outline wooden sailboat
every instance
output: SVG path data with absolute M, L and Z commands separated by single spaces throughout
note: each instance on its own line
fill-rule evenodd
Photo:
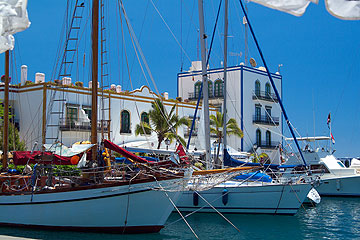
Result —
M 134 233 L 157 232 L 163 227 L 174 207 L 173 202 L 177 201 L 180 196 L 180 192 L 184 179 L 184 171 L 170 172 L 164 172 L 156 166 L 145 168 L 139 168 L 135 171 L 128 167 L 107 169 L 96 168 L 88 169 L 79 176 L 68 176 L 64 177 L 53 174 L 51 165 L 54 155 L 39 154 L 37 161 L 32 171 L 24 175 L 14 175 L 4 172 L 0 175 L 0 226 L 10 226 L 40 228 L 60 230 L 93 231 L 123 233 Z M 92 16 L 93 22 L 92 47 L 93 51 L 92 88 L 93 92 L 92 101 L 92 141 L 94 145 L 90 159 L 97 162 L 98 143 L 97 134 L 97 72 L 99 4 L 99 0 L 94 0 L 92 4 L 93 12 Z M 8 71 L 6 75 L 5 98 L 5 104 L 7 101 Z M 7 163 L 7 158 L 3 157 L 3 168 Z M 7 156 L 7 149 L 4 147 L 4 156 Z M 4 144 L 7 140 L 6 135 L 4 135 Z M 7 127 L 4 123 L 6 133 Z M 5 122 L 9 121 L 5 118 Z

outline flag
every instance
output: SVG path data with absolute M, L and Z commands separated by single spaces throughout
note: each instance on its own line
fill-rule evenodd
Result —
M 338 18 L 345 20 L 360 20 L 360 0 L 325 0 L 325 4 L 327 9 L 330 14 Z
M 331 137 L 332 143 L 335 144 L 335 140 L 332 133 L 330 133 Z
M 330 128 L 329 124 L 331 123 L 331 113 L 328 114 L 327 123 L 328 127 Z
M 14 39 L 13 34 L 23 31 L 29 27 L 30 25 L 26 8 L 27 6 L 27 0 L 0 0 L 0 53 L 4 52 L 8 50 L 12 50 L 14 46 Z
M 306 9 L 310 3 L 312 1 L 306 0 L 249 0 L 251 1 L 265 6 L 274 9 L 288 13 L 296 16 L 300 16 L 303 15 Z M 317 3 L 317 0 L 313 0 L 313 2 Z

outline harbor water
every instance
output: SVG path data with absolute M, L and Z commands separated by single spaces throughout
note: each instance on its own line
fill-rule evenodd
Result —
M 309 207 L 301 208 L 298 213 L 294 216 L 255 215 L 243 214 L 228 214 L 224 215 L 239 229 L 240 233 L 220 216 L 215 213 L 194 214 L 187 218 L 189 223 L 192 227 L 200 239 L 272 239 L 276 240 L 285 239 L 360 239 L 360 198 L 323 198 L 321 203 L 316 207 Z M 195 239 L 194 235 L 180 218 L 178 214 L 173 213 L 167 222 L 167 226 L 160 233 L 152 234 L 128 235 L 104 234 L 71 232 L 49 231 L 42 231 L 29 229 L 13 228 L 0 228 L 0 239 L 61 239 L 65 240 L 94 239 L 108 240 L 115 239 L 137 240 L 142 239 Z M 152 203 L 148 203 L 150 208 Z

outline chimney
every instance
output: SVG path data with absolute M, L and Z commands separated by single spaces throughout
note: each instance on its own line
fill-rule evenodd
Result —
M 122 89 L 121 85 L 117 85 L 116 87 L 116 91 L 117 93 L 121 93 Z
M 164 92 L 164 99 L 167 100 L 169 99 L 169 93 L 168 92 Z
M 36 73 L 35 76 L 35 83 L 44 83 L 45 81 L 45 74 L 43 73 Z
M 25 85 L 25 83 L 27 80 L 27 75 L 28 67 L 26 65 L 22 65 L 21 68 L 21 85 Z
M 62 85 L 71 85 L 72 79 L 69 77 L 63 77 L 62 80 Z

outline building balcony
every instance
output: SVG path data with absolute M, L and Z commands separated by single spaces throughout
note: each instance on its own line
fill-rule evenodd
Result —
M 77 119 L 79 120 L 71 119 L 60 119 L 60 125 L 59 127 L 61 131 L 91 131 L 91 122 L 87 121 L 84 119 Z M 103 127 L 104 131 L 108 131 L 109 121 L 105 120 L 106 121 L 98 121 L 97 126 L 97 130 L 100 131 L 101 131 L 101 122 L 103 122 Z
M 271 142 L 267 141 L 261 141 L 260 143 L 256 143 L 254 144 L 254 148 L 258 148 L 259 147 L 265 149 L 275 149 L 279 147 L 279 142 L 275 142 L 274 140 L 274 142 L 270 141 Z
M 198 94 L 197 92 L 189 92 L 188 95 L 188 99 L 191 100 L 197 100 L 199 95 Z M 209 99 L 223 98 L 223 96 L 224 98 L 223 93 L 214 93 L 216 94 L 210 93 L 209 95 Z M 204 96 L 201 96 L 201 100 L 203 97 Z
M 253 95 L 253 99 L 256 100 L 258 99 L 261 100 L 272 102 L 278 102 L 278 99 L 275 94 L 262 91 L 254 92 Z
M 270 125 L 274 126 L 278 126 L 279 124 L 279 118 L 277 117 L 272 117 L 260 115 L 253 115 L 253 123 L 256 124 Z

